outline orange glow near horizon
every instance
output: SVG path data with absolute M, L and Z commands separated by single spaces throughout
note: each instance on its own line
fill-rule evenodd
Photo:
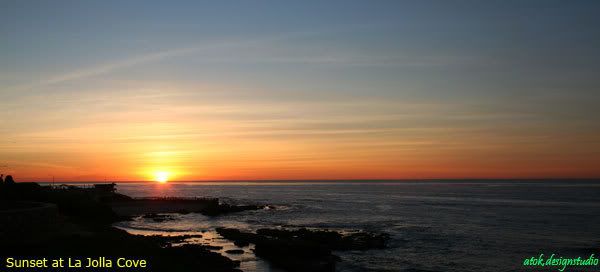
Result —
M 463 133 L 459 128 L 446 133 L 410 132 L 402 131 L 392 135 L 369 130 L 353 132 L 331 130 L 332 135 L 318 135 L 286 132 L 281 136 L 278 127 L 284 124 L 271 124 L 267 134 L 262 134 L 267 128 L 231 123 L 205 123 L 203 129 L 214 134 L 193 133 L 192 124 L 182 123 L 138 125 L 135 120 L 129 120 L 130 128 L 118 129 L 121 124 L 115 124 L 112 129 L 89 126 L 67 132 L 61 131 L 45 135 L 24 143 L 1 145 L 5 160 L 1 173 L 13 175 L 17 181 L 48 181 L 55 177 L 56 181 L 150 181 L 160 183 L 177 181 L 226 180 L 385 179 L 470 178 L 598 178 L 597 161 L 581 147 L 562 143 L 560 138 L 547 138 L 544 142 L 529 142 L 514 136 L 473 132 Z M 590 136 L 579 135 L 579 142 L 591 142 Z M 35 140 L 49 138 L 62 139 L 66 140 Z M 553 149 L 546 149 L 549 144 L 553 145 Z
M 188 93 L 174 88 L 166 95 L 152 91 L 124 91 L 116 98 L 95 105 L 96 109 L 85 103 L 93 94 L 77 98 L 84 102 L 71 104 L 69 109 L 48 116 L 24 112 L 20 116 L 32 122 L 25 125 L 19 118 L 6 119 L 4 127 L 13 127 L 0 141 L 0 173 L 12 175 L 19 181 L 80 181 L 148 181 L 253 180 L 370 179 L 486 178 L 593 178 L 600 177 L 597 132 L 570 134 L 569 123 L 563 125 L 564 129 L 556 130 L 553 123 L 533 123 L 492 122 L 488 120 L 500 117 L 464 105 L 416 104 L 400 101 L 372 100 L 298 103 L 286 102 L 271 103 L 269 108 L 258 102 L 238 101 L 223 105 L 187 100 Z M 114 111 L 104 110 L 115 105 L 125 105 Z M 55 124 L 54 120 L 69 120 L 69 122 Z M 74 114 L 70 112 L 89 112 L 89 114 Z M 518 118 L 509 114 L 501 118 Z M 163 102 L 164 97 L 170 97 L 171 101 Z M 95 100 L 103 101 L 102 95 Z

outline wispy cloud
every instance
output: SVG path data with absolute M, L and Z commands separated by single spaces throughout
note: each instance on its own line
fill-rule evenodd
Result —
M 463 58 L 457 59 L 441 56 L 388 56 L 384 55 L 372 56 L 350 54 L 342 52 L 330 52 L 323 54 L 321 50 L 311 51 L 296 47 L 297 40 L 319 36 L 328 36 L 338 33 L 378 27 L 374 25 L 364 25 L 346 29 L 334 28 L 315 31 L 304 31 L 283 33 L 255 38 L 239 37 L 227 40 L 215 41 L 181 47 L 160 50 L 127 58 L 85 67 L 69 72 L 55 75 L 45 79 L 35 81 L 4 89 L 15 91 L 23 91 L 45 86 L 63 83 L 111 73 L 121 69 L 157 62 L 167 59 L 200 54 L 202 62 L 213 63 L 277 63 L 323 65 L 366 66 L 434 66 L 445 65 L 449 63 L 468 62 L 473 60 Z M 240 50 L 242 48 L 252 49 L 250 51 Z M 216 49 L 218 54 L 213 54 Z
M 94 67 L 90 67 L 66 74 L 58 75 L 39 83 L 42 85 L 55 84 L 64 82 L 103 74 L 111 72 L 117 69 L 138 65 L 150 62 L 157 61 L 171 57 L 180 56 L 192 53 L 200 50 L 203 48 L 184 48 L 180 49 L 167 50 L 139 56 L 124 60 L 106 64 Z
M 287 33 L 256 38 L 255 39 L 241 38 L 219 41 L 184 47 L 174 48 L 162 50 L 129 58 L 78 69 L 75 71 L 57 75 L 51 77 L 43 80 L 17 86 L 9 89 L 18 90 L 27 90 L 37 87 L 61 83 L 100 75 L 109 73 L 119 69 L 155 62 L 174 57 L 179 57 L 202 52 L 206 52 L 216 49 L 228 49 L 244 47 L 253 45 L 264 44 L 291 39 L 295 39 L 317 35 L 334 31 L 332 30 L 322 30 L 318 31 L 307 31 Z
M 162 60 L 173 57 L 183 56 L 204 50 L 208 50 L 214 48 L 238 45 L 240 43 L 228 42 L 226 43 L 218 43 L 202 46 L 172 49 L 165 50 L 154 52 L 149 54 L 141 55 L 126 59 L 102 64 L 95 66 L 88 67 L 64 74 L 56 75 L 44 80 L 30 83 L 14 87 L 13 90 L 26 90 L 38 87 L 61 83 L 100 75 L 109 73 L 119 69 L 125 68 Z

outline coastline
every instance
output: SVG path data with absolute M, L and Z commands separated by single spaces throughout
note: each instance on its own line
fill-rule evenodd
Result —
M 11 227 L 16 221 L 5 223 L 0 254 L 7 256 L 103 256 L 107 257 L 120 255 L 146 258 L 150 266 L 157 271 L 192 271 L 194 267 L 202 267 L 204 271 L 239 271 L 240 261 L 233 260 L 216 252 L 222 248 L 192 242 L 203 235 L 151 236 L 135 235 L 114 227 L 113 223 L 137 217 L 149 218 L 157 222 L 167 221 L 171 219 L 169 214 L 180 213 L 198 213 L 211 217 L 254 210 L 275 208 L 267 204 L 235 205 L 223 203 L 214 198 L 141 198 L 137 199 L 115 192 L 113 184 L 111 189 L 104 185 L 88 188 L 80 188 L 75 186 L 58 188 L 31 183 L 17 183 L 12 186 L 2 186 L 0 193 L 4 208 L 10 209 L 9 203 L 39 201 L 54 212 L 48 221 L 53 222 L 32 225 L 31 229 L 23 229 L 15 235 L 16 225 Z M 335 271 L 335 263 L 340 260 L 331 251 L 336 250 L 364 250 L 384 247 L 388 236 L 366 233 L 345 234 L 326 230 L 291 230 L 274 228 L 260 230 L 255 233 L 244 232 L 236 229 L 217 229 L 216 233 L 231 241 L 240 248 L 226 250 L 230 254 L 239 254 L 250 251 L 266 260 L 275 267 L 284 271 Z M 39 221 L 40 217 L 34 214 L 35 220 Z M 27 212 L 16 211 L 18 215 Z

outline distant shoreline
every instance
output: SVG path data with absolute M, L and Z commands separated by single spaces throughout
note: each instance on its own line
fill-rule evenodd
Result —
M 178 181 L 171 181 L 167 184 L 200 184 L 204 183 L 241 184 L 245 183 L 256 184 L 304 184 L 308 183 L 317 184 L 334 184 L 353 183 L 357 184 L 364 183 L 437 183 L 477 183 L 500 182 L 564 182 L 568 181 L 581 182 L 600 182 L 600 177 L 598 178 L 534 178 L 522 179 L 518 178 L 496 179 L 479 179 L 475 178 L 461 179 L 375 179 L 371 180 L 367 179 L 351 179 L 347 180 L 341 179 L 329 180 L 325 179 L 319 180 L 247 180 L 206 180 L 188 181 L 184 180 Z M 43 184 L 91 184 L 95 183 L 99 184 L 106 183 L 129 184 L 154 184 L 154 181 L 145 181 L 141 180 L 137 181 L 132 180 L 130 181 L 103 181 L 31 181 Z

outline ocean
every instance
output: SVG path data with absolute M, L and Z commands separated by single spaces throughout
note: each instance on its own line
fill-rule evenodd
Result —
M 136 197 L 161 196 L 192 197 L 218 197 L 224 202 L 244 204 L 250 203 L 271 204 L 276 208 L 230 214 L 211 218 L 198 214 L 177 214 L 172 221 L 156 222 L 141 217 L 129 222 L 120 222 L 115 225 L 132 233 L 170 235 L 200 233 L 204 237 L 194 242 L 223 246 L 222 253 L 241 262 L 241 269 L 247 272 L 264 271 L 280 271 L 253 255 L 251 249 L 246 249 L 244 254 L 234 256 L 223 252 L 236 246 L 214 233 L 214 228 L 223 226 L 252 230 L 267 227 L 301 227 L 348 231 L 362 230 L 388 233 L 391 237 L 387 249 L 335 252 L 341 259 L 337 267 L 338 271 L 521 271 L 557 271 L 558 268 L 542 270 L 523 266 L 524 259 L 535 256 L 556 254 L 556 258 L 588 257 L 600 249 L 600 181 L 586 180 L 465 180 L 447 181 L 422 181 L 248 182 L 211 182 L 155 184 L 151 183 L 122 183 L 117 186 L 119 192 Z M 575 271 L 599 271 L 600 265 L 588 270 L 579 268 Z

